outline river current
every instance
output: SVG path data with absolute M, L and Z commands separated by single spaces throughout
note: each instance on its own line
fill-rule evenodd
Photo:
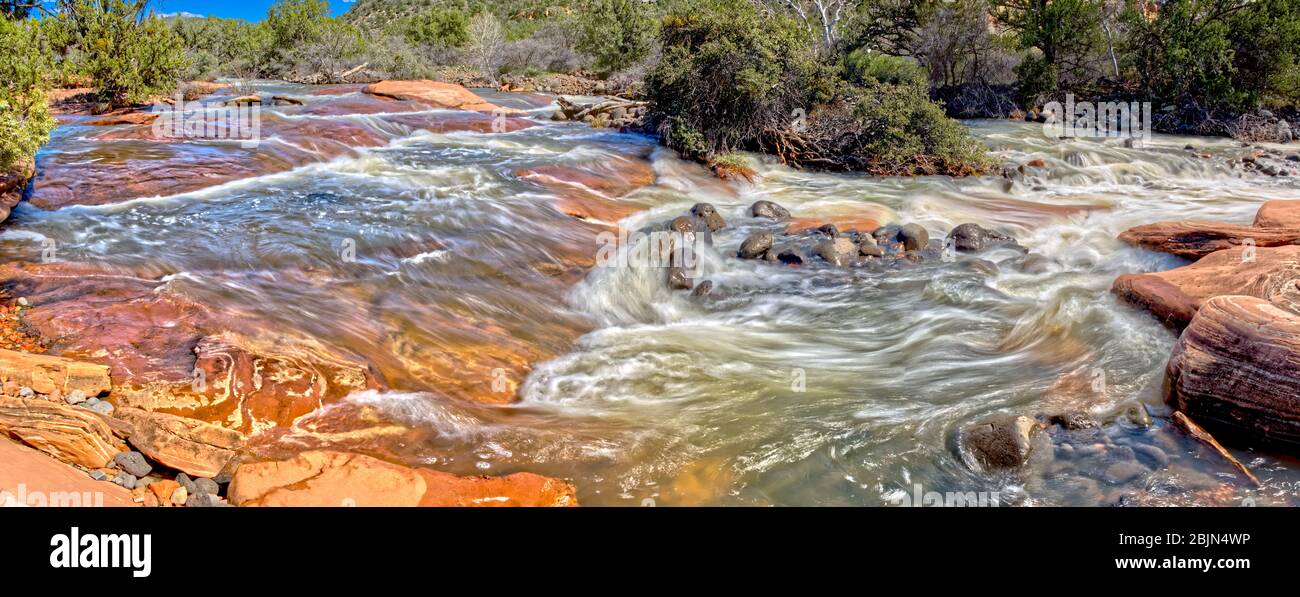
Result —
M 427 131 L 397 135 L 382 115 L 316 116 L 294 106 L 269 108 L 285 118 L 344 120 L 384 133 L 387 144 L 316 164 L 187 193 L 47 211 L 23 204 L 0 236 L 6 258 L 29 258 L 51 238 L 65 261 L 92 261 L 160 277 L 169 289 L 242 320 L 249 334 L 292 331 L 373 361 L 394 390 L 357 392 L 338 405 L 373 418 L 350 436 L 346 447 L 460 474 L 539 473 L 572 481 L 584 505 L 889 505 L 923 492 L 988 492 L 1006 503 L 1029 505 L 1110 505 L 1122 503 L 1295 503 L 1300 464 L 1275 454 L 1234 451 L 1265 483 L 1261 490 L 1247 488 L 1227 465 L 1168 427 L 1161 392 L 1164 367 L 1176 337 L 1143 311 L 1121 304 L 1109 292 L 1117 275 L 1174 268 L 1185 261 L 1123 245 L 1115 237 L 1129 227 L 1161 220 L 1198 219 L 1248 223 L 1265 199 L 1300 199 L 1300 178 L 1268 178 L 1234 168 L 1229 161 L 1249 151 L 1233 140 L 1156 135 L 1145 147 L 1129 148 L 1117 140 L 1060 140 L 1032 124 L 998 120 L 965 123 L 1005 163 L 1046 162 L 1020 176 L 886 178 L 798 171 L 755 154 L 756 182 L 726 184 L 657 146 L 653 138 L 548 121 L 545 110 L 506 94 L 483 93 L 486 99 L 532 111 L 538 126 L 508 133 Z M 717 289 L 708 300 L 667 289 L 661 268 L 598 266 L 559 285 L 532 267 L 538 260 L 597 253 L 596 227 L 580 227 L 554 207 L 559 191 L 519 172 L 566 164 L 616 178 L 619 160 L 650 160 L 656 182 L 616 201 L 643 208 L 618 224 L 632 231 L 656 225 L 706 200 L 729 222 L 702 256 L 702 273 Z M 748 206 L 760 198 L 777 202 L 801 218 L 866 213 L 886 222 L 916 222 L 940 240 L 957 224 L 973 222 L 1014 235 L 1034 256 L 1031 267 L 1012 250 L 885 268 L 786 267 L 734 258 L 740 241 L 772 224 L 748 216 Z M 1014 474 L 975 474 L 962 461 L 954 436 L 962 426 L 997 414 L 1037 414 L 1084 410 L 1105 424 L 1095 431 L 1044 434 L 1025 470 Z M 511 381 L 517 402 L 487 405 L 439 391 L 447 376 L 425 370 L 432 354 L 495 354 L 491 338 L 512 338 L 512 354 L 539 355 L 524 378 Z M 88 161 L 104 150 L 148 152 L 145 142 L 94 140 L 88 127 L 72 125 L 58 129 L 45 154 L 83 154 Z M 264 90 L 321 102 L 302 87 L 269 84 Z M 340 248 L 352 246 L 355 260 L 340 259 Z

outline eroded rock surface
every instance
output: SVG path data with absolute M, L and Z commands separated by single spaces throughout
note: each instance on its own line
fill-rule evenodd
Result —
M 573 486 L 565 482 L 528 473 L 518 473 L 501 477 L 461 477 L 428 469 L 401 466 L 363 455 L 329 451 L 308 451 L 286 461 L 246 463 L 239 467 L 229 489 L 230 502 L 243 506 L 572 506 L 578 504 Z

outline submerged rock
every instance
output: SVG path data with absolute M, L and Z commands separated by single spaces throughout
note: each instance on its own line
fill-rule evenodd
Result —
M 668 267 L 667 281 L 669 288 L 675 290 L 692 290 L 693 284 L 686 269 L 681 267 Z
M 1020 468 L 1028 459 L 1032 449 L 1032 440 L 1039 428 L 1034 420 L 1028 417 L 1018 416 L 1001 418 L 970 426 L 960 431 L 959 442 L 963 457 L 971 468 L 980 471 L 992 471 Z
M 1154 251 L 1168 253 L 1195 260 L 1215 252 L 1230 249 L 1239 249 L 1246 245 L 1262 248 L 1297 244 L 1300 239 L 1300 228 L 1269 228 L 1212 222 L 1182 221 L 1178 222 L 1161 222 L 1135 227 L 1124 232 L 1118 237 L 1121 241 Z

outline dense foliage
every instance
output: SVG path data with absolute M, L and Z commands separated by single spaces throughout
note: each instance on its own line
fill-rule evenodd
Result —
M 46 83 L 43 72 L 48 68 L 48 60 L 41 45 L 39 28 L 32 22 L 19 22 L 0 17 L 0 44 L 5 50 L 0 56 L 0 173 L 7 172 L 18 163 L 31 158 L 47 138 L 55 123 L 49 114 L 45 93 Z
M 56 13 L 46 28 L 54 48 L 61 50 L 65 56 L 64 67 L 88 78 L 104 103 L 111 106 L 145 102 L 152 96 L 169 93 L 174 89 L 186 65 L 181 38 L 162 21 L 149 13 L 147 0 L 61 0 Z
M 927 80 L 921 68 L 904 59 L 854 51 L 843 57 L 827 55 L 824 43 L 793 17 L 760 11 L 744 0 L 723 0 L 712 3 L 711 10 L 692 10 L 691 6 L 664 18 L 661 32 L 662 57 L 647 78 L 647 94 L 660 118 L 659 129 L 667 144 L 685 155 L 704 160 L 738 149 L 766 151 L 796 165 L 887 174 L 940 172 L 969 173 L 986 165 L 982 148 L 927 95 Z

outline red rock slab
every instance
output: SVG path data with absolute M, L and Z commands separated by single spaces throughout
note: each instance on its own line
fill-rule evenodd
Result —
M 1264 203 L 1258 212 L 1253 225 L 1257 227 L 1268 228 L 1281 228 L 1300 229 L 1300 200 L 1272 200 Z
M 86 507 L 129 507 L 138 506 L 133 501 L 130 491 L 112 483 L 91 479 L 86 472 L 70 467 L 32 449 L 0 438 L 0 507 L 11 497 L 16 504 L 37 507 L 45 506 Z
M 500 107 L 485 100 L 462 86 L 451 83 L 437 82 L 428 80 L 410 81 L 395 81 L 391 80 L 375 83 L 367 86 L 362 90 L 368 94 L 400 100 L 420 102 L 436 108 L 456 109 L 480 112 L 493 112 L 502 111 L 508 113 L 518 112 L 516 110 Z
M 1254 445 L 1279 445 L 1294 453 L 1300 450 L 1300 316 L 1259 298 L 1243 296 L 1222 296 L 1211 299 L 1204 304 L 1176 344 L 1166 370 L 1166 396 L 1170 404 L 1222 439 L 1235 439 Z
M 528 473 L 518 473 L 502 477 L 461 477 L 428 469 L 401 466 L 359 454 L 327 451 L 308 451 L 290 460 L 242 464 L 236 471 L 229 487 L 229 500 L 237 506 L 289 506 L 312 507 L 363 506 L 394 506 L 398 507 L 435 506 L 465 507 L 486 506 L 576 506 L 578 501 L 573 486 L 565 482 Z
M 1123 232 L 1119 237 L 1121 241 L 1154 251 L 1172 254 L 1191 259 L 1199 259 L 1214 252 L 1240 247 L 1249 241 L 1258 247 L 1272 247 L 1296 244 L 1300 239 L 1300 229 L 1267 228 L 1212 222 L 1190 221 L 1170 221 L 1139 226 Z
M 0 287 L 10 296 L 26 296 L 33 306 L 23 312 L 23 321 L 59 354 L 109 366 L 113 387 L 111 399 L 119 406 L 132 406 L 206 421 L 248 434 L 292 424 L 295 420 L 358 389 L 380 389 L 386 387 L 367 364 L 297 337 L 247 337 L 229 330 L 241 323 L 177 294 L 158 290 L 160 283 L 152 279 L 108 272 L 96 267 L 69 263 L 19 264 L 0 264 Z
M 1300 289 L 1295 285 L 1300 278 L 1300 246 L 1289 245 L 1280 247 L 1255 249 L 1253 259 L 1249 259 L 1249 253 L 1240 248 L 1215 252 L 1190 265 L 1159 273 L 1123 275 L 1116 279 L 1111 291 L 1122 300 L 1148 310 L 1158 319 L 1176 331 L 1183 330 L 1205 302 L 1217 296 L 1228 295 L 1245 295 L 1300 308 Z
M 89 126 L 144 125 L 150 125 L 158 119 L 159 114 L 150 112 L 133 112 L 123 114 L 109 115 L 85 121 L 82 124 Z
M 655 174 L 651 163 L 647 159 L 618 157 L 598 162 L 579 165 L 551 165 L 515 170 L 515 176 L 540 185 L 558 196 L 555 206 L 559 211 L 577 219 L 603 225 L 612 225 L 629 216 L 645 209 L 644 206 L 617 201 L 635 191 L 655 183 Z
M 245 437 L 239 432 L 196 420 L 155 412 L 149 412 L 133 408 L 118 408 L 113 415 L 129 424 L 129 440 L 131 445 L 153 460 L 169 467 L 182 471 L 192 476 L 210 478 L 222 472 L 237 456 L 245 441 Z
M 310 105 L 304 107 L 299 113 L 304 115 L 325 116 L 363 115 L 373 114 L 413 112 L 428 110 L 430 107 L 412 102 L 403 102 L 383 97 L 371 95 L 360 95 L 358 96 L 338 97 L 332 98 L 327 101 L 314 102 Z
M 107 365 L 114 387 L 189 380 L 194 364 L 194 351 L 209 320 L 208 310 L 178 295 L 155 292 L 160 283 L 156 280 L 74 263 L 0 264 L 0 286 L 9 297 L 24 296 L 33 306 L 23 312 L 23 322 L 62 355 Z
M 242 149 L 235 145 L 217 147 L 197 144 L 168 144 L 141 142 L 104 144 L 88 151 L 69 154 L 50 154 L 39 157 L 30 202 L 41 209 L 52 210 L 71 205 L 104 205 L 143 197 L 168 196 L 193 191 L 243 179 L 287 171 L 318 159 L 303 152 L 264 142 L 258 150 Z
M 49 395 L 57 393 L 62 396 L 79 390 L 89 397 L 97 396 L 108 393 L 111 388 L 107 367 L 60 357 L 33 354 L 0 349 L 0 376 L 7 381 L 14 381 L 24 386 L 32 388 L 36 393 Z
M 502 115 L 498 116 L 471 112 L 458 113 L 387 115 L 384 120 L 403 125 L 416 130 L 422 130 L 438 133 L 467 132 L 488 133 L 509 133 L 537 126 L 535 122 L 525 118 Z
M 361 92 L 365 88 L 366 84 L 344 84 L 340 85 L 334 85 L 324 86 L 310 92 L 309 95 L 316 96 L 335 96 Z
M 29 160 L 6 172 L 0 172 L 0 222 L 7 219 L 11 211 L 21 200 L 25 192 L 27 185 L 35 170 L 35 164 L 33 160 Z
M 166 408 L 166 401 L 153 405 L 158 410 L 218 423 L 226 428 L 251 433 L 278 427 L 292 426 L 298 419 L 330 403 L 338 401 L 355 391 L 386 388 L 367 365 L 332 354 L 322 347 L 299 343 L 262 342 L 227 333 L 204 338 L 196 348 L 195 370 L 202 372 L 203 384 L 188 383 L 175 392 L 198 395 L 190 407 Z
M 866 205 L 861 210 L 850 213 L 830 214 L 824 216 L 798 217 L 793 218 L 786 224 L 785 233 L 794 234 L 809 230 L 814 230 L 828 223 L 834 224 L 838 230 L 843 231 L 856 230 L 862 232 L 871 232 L 881 227 L 891 216 L 891 212 L 882 206 Z
M 1109 210 L 1109 206 L 1078 204 L 1067 204 L 1063 205 L 1042 203 L 1000 197 L 996 198 L 966 197 L 954 206 L 969 214 L 973 218 L 984 222 L 1028 226 L 1040 225 L 1045 222 L 1091 212 Z

